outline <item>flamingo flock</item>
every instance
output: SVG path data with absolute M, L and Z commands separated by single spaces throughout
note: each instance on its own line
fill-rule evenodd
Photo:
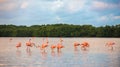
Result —
M 56 44 L 49 45 L 49 42 L 47 37 L 42 39 L 42 44 L 37 46 L 36 44 L 32 42 L 32 39 L 29 39 L 26 43 L 26 50 L 29 52 L 31 48 L 31 47 L 35 46 L 33 47 L 39 48 L 42 52 L 46 52 L 46 50 L 49 46 L 50 48 L 52 53 L 53 51 L 53 54 L 56 48 L 57 50 L 57 52 L 61 52 L 61 49 L 64 48 L 63 44 L 63 40 L 64 39 L 60 38 L 58 43 Z M 85 41 L 85 42 L 80 43 L 78 42 L 74 42 L 73 47 L 74 45 L 75 50 L 76 49 L 80 46 L 81 50 L 88 50 L 90 46 L 90 44 L 89 43 Z M 115 44 L 115 42 L 109 41 L 111 42 L 107 42 L 105 45 L 107 48 L 113 50 L 113 48 Z M 16 45 L 17 51 L 22 45 L 21 41 L 20 43 L 19 41 Z
M 80 44 L 79 42 L 74 42 L 74 47 L 76 51 L 78 46 L 79 47 L 80 45 L 81 49 L 82 50 L 87 50 L 88 47 L 89 49 L 89 43 L 88 42 L 84 42 Z
M 47 45 L 49 44 L 48 38 L 47 37 L 45 41 L 45 38 L 42 39 L 42 44 L 37 46 L 36 44 L 32 42 L 32 39 L 29 39 L 26 43 L 26 48 L 27 52 L 30 52 L 31 51 L 31 47 L 33 47 L 33 46 L 40 49 L 42 52 L 46 52 L 47 47 L 50 46 L 52 52 L 54 52 L 55 49 L 57 49 L 57 52 L 60 52 L 62 48 L 64 48 L 64 46 L 62 44 L 63 41 L 62 38 L 60 38 L 59 43 L 55 45 L 56 44 L 51 45 Z M 21 42 L 19 42 L 16 44 L 16 48 L 19 49 L 21 46 L 22 45 Z

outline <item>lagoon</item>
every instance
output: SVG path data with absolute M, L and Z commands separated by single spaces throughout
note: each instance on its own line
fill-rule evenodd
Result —
M 28 52 L 26 51 L 26 47 L 25 43 L 30 39 L 32 39 L 32 43 L 33 42 L 37 45 L 41 45 L 42 43 L 42 37 L 33 37 L 35 38 L 29 37 L 0 37 L 0 67 L 120 67 L 120 38 L 78 38 L 74 37 L 70 38 L 63 38 L 63 44 L 65 47 L 60 51 L 62 52 L 57 52 L 56 49 L 53 53 L 52 50 L 51 52 L 50 45 L 55 44 L 57 44 L 59 42 L 59 38 L 48 37 L 49 43 L 49 45 L 46 50 L 46 52 L 40 52 L 42 51 L 38 48 L 32 47 L 30 52 Z M 82 48 L 78 47 L 76 51 L 76 49 L 74 49 L 73 44 L 76 40 L 77 41 L 80 43 L 87 41 L 90 45 L 90 47 L 85 51 L 80 49 Z M 109 50 L 109 49 L 105 47 L 105 44 L 109 41 L 114 41 L 115 43 L 114 48 L 113 50 Z M 22 43 L 22 47 L 18 50 L 17 51 L 16 47 L 15 47 L 18 42 L 20 42 Z M 12 39 L 12 40 L 9 39 L 13 38 Z

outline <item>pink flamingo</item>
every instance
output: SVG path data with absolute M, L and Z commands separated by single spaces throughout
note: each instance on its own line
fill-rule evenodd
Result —
M 53 52 L 56 47 L 56 45 L 51 45 L 51 49 Z
M 31 42 L 31 40 L 30 38 L 28 42 L 26 42 L 27 50 L 28 51 L 30 51 L 30 47 L 32 47 L 34 43 Z
M 61 48 L 65 48 L 64 47 L 62 44 L 63 41 L 61 37 L 60 39 L 60 43 L 57 44 L 57 51 L 60 52 Z
M 54 56 L 55 56 L 55 51 L 54 50 L 56 47 L 56 45 L 51 45 L 51 55 Z
M 21 42 L 19 42 L 16 46 L 16 47 L 18 50 L 21 46 Z
M 80 44 L 81 43 L 75 42 L 74 43 L 74 48 L 77 48 Z
M 42 38 L 42 43 L 41 47 L 40 45 L 36 46 L 41 49 L 39 50 L 43 50 L 42 46 L 43 44 L 44 46 L 44 38 Z
M 26 45 L 28 48 L 34 46 L 36 47 L 35 43 L 31 42 L 31 40 L 30 38 L 28 42 L 26 42 Z
M 84 50 L 87 50 L 85 49 L 89 47 L 89 43 L 88 42 L 84 42 L 81 44 L 81 48 Z
M 26 46 L 28 47 L 32 47 L 31 40 L 30 38 L 28 42 L 26 42 Z
M 41 50 L 44 50 L 45 53 L 45 48 L 49 45 L 47 44 L 42 44 L 41 48 L 43 49 Z
M 57 46 L 57 50 L 58 52 L 62 49 L 60 48 L 64 48 L 64 46 L 62 44 L 58 43 Z
M 77 42 L 74 42 L 74 51 L 78 51 L 77 47 L 81 44 Z
M 112 51 L 113 49 L 113 45 L 115 45 L 115 42 L 109 41 L 111 42 L 107 42 L 105 46 L 109 47 Z
M 44 50 L 45 53 L 45 48 L 48 47 L 48 42 L 49 44 L 47 37 L 46 39 L 46 43 L 44 43 L 44 39 L 43 37 L 43 42 L 41 46 L 37 46 L 40 47 L 41 50 Z

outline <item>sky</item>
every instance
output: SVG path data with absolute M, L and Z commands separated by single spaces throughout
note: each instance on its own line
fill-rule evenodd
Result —
M 120 0 L 0 0 L 0 25 L 5 24 L 21 25 L 25 25 L 29 26 L 34 25 L 53 24 L 61 23 L 66 24 L 84 25 L 86 25 L 84 24 L 96 26 L 113 25 L 120 24 Z

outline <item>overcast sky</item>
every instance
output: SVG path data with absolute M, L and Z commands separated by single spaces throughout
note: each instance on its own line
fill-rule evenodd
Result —
M 78 24 L 82 25 L 85 24 L 89 24 L 95 26 L 113 25 L 120 24 L 120 0 L 0 0 L 0 24 L 6 24 L 23 25 L 28 25 L 26 26 L 34 25 L 51 24 L 61 23 L 70 24 Z

